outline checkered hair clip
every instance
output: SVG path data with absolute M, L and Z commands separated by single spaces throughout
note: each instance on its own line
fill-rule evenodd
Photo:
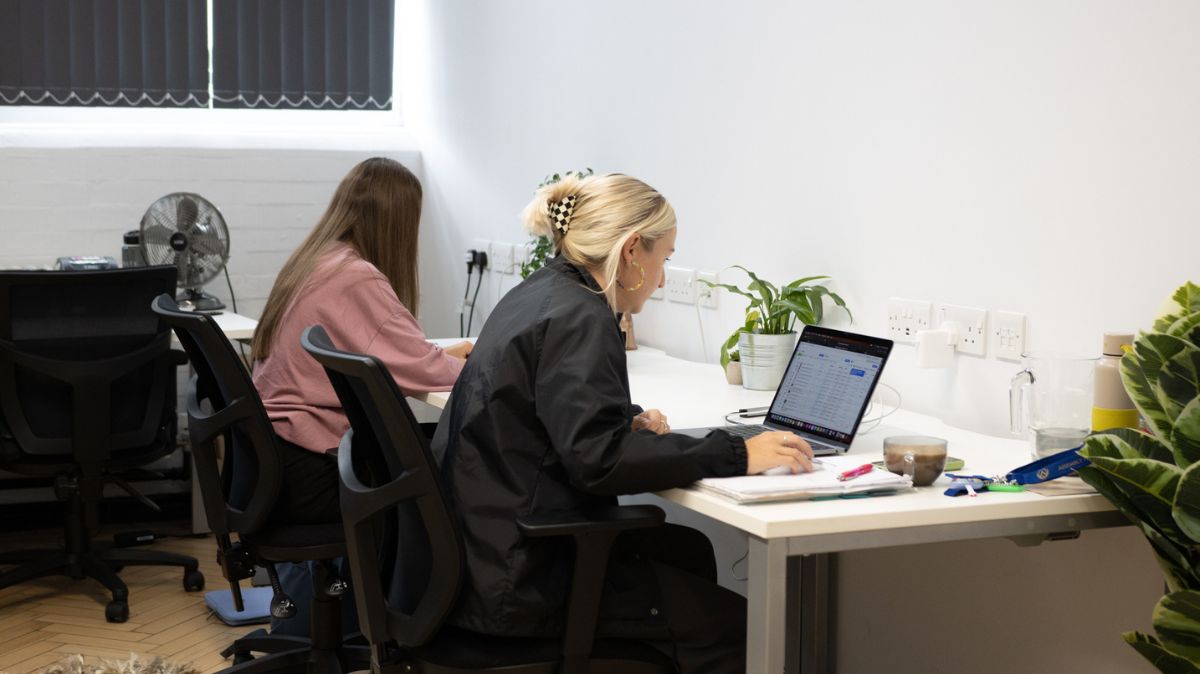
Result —
M 570 195 L 558 201 L 547 202 L 547 211 L 553 225 L 564 237 L 568 232 L 576 200 L 576 195 Z

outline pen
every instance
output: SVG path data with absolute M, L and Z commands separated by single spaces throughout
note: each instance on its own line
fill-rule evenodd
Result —
M 840 481 L 846 481 L 866 474 L 872 471 L 875 467 L 870 463 L 868 463 L 846 471 L 840 474 L 837 479 Z

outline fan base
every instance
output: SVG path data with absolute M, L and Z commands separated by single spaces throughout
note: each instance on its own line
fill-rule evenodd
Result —
M 216 297 L 193 288 L 189 288 L 179 293 L 176 299 L 178 307 L 181 311 L 188 311 L 198 313 L 218 313 L 225 309 L 225 305 Z

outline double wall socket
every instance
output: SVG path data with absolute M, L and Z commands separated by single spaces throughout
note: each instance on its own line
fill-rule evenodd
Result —
M 986 356 L 987 334 L 987 312 L 983 309 L 953 305 L 942 305 L 938 312 L 938 326 L 947 323 L 953 323 L 957 325 L 958 333 L 957 352 L 979 356 Z
M 931 329 L 932 307 L 931 302 L 899 298 L 889 298 L 887 303 L 888 319 L 888 337 L 897 342 L 915 342 L 917 332 Z
M 690 304 L 696 304 L 695 270 L 689 268 L 677 267 L 668 267 L 666 271 L 665 294 L 668 301 Z

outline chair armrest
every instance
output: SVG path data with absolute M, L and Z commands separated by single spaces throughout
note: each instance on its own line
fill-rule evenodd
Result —
M 665 520 L 664 512 L 656 506 L 645 505 L 614 506 L 582 513 L 574 512 L 546 513 L 521 517 L 516 520 L 519 529 L 526 537 L 537 538 L 586 535 L 607 532 L 617 533 L 627 530 L 655 527 L 661 525 Z
M 518 529 L 528 538 L 571 536 L 575 544 L 575 559 L 562 649 L 563 659 L 560 671 L 564 674 L 586 673 L 594 641 L 600 603 L 612 543 L 621 532 L 658 526 L 664 522 L 665 516 L 661 508 L 648 505 L 614 506 L 583 513 L 551 513 L 517 518 Z
M 190 362 L 186 353 L 187 352 L 177 349 L 171 349 L 169 352 L 170 363 L 175 367 L 186 365 Z

